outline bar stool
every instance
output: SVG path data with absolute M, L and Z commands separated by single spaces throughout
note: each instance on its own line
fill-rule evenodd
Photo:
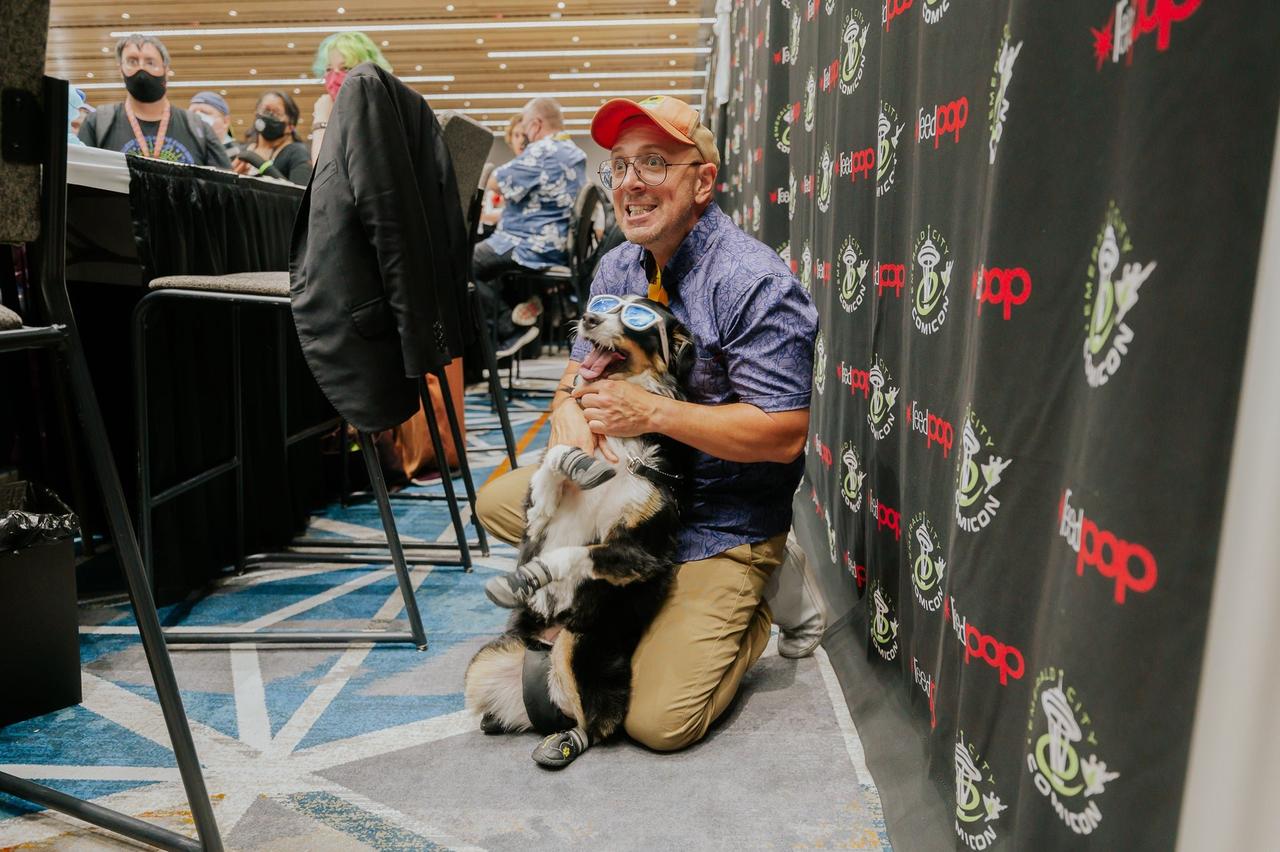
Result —
M 33 259 L 37 265 L 38 296 L 48 325 L 27 328 L 12 310 L 0 309 L 0 353 L 37 348 L 56 352 L 75 404 L 91 464 L 102 493 L 110 529 L 126 582 L 131 606 L 199 840 L 5 772 L 0 772 L 0 792 L 58 811 L 144 843 L 165 849 L 221 851 L 223 847 L 133 528 L 66 289 L 65 277 L 67 81 L 43 77 L 43 116 L 34 93 L 9 87 L 11 68 L 0 68 L 6 103 L 5 173 L 0 176 L 5 198 L 31 199 L 31 207 L 5 210 L 8 216 L 24 219 L 15 236 L 6 218 L 0 224 L 0 242 L 32 242 L 28 224 L 38 220 L 41 234 Z M 28 33 L 22 43 L 38 45 L 21 58 L 43 67 L 48 14 L 47 2 L 22 5 L 14 24 L 16 34 Z M 25 133 L 33 156 L 25 156 L 22 147 L 9 144 Z M 27 179 L 18 163 L 40 167 Z M 28 113 L 11 128 L 21 109 Z

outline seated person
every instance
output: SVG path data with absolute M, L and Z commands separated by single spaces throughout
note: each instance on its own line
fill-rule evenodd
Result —
M 85 118 L 79 130 L 79 137 L 87 146 L 120 151 L 129 154 L 175 162 L 230 169 L 230 162 L 221 143 L 207 125 L 180 107 L 172 106 L 167 95 L 169 53 L 163 43 L 154 36 L 133 34 L 122 38 L 116 43 L 115 52 L 126 90 L 125 102 L 102 106 Z
M 253 175 L 265 175 L 303 185 L 307 184 L 311 176 L 312 166 L 309 150 L 302 142 L 296 130 L 300 116 L 299 108 L 290 95 L 280 89 L 263 93 L 255 106 L 253 126 L 248 133 L 246 141 L 233 155 L 232 167 L 238 174 Z
M 494 170 L 487 189 L 503 195 L 503 213 L 492 236 L 477 245 L 473 256 L 472 272 L 487 320 L 496 321 L 495 333 L 499 352 L 509 350 L 521 337 L 517 325 L 534 325 L 538 311 L 531 305 L 514 317 L 500 290 L 502 274 L 514 270 L 542 270 L 567 263 L 566 247 L 571 210 L 585 178 L 586 154 L 564 133 L 561 106 L 551 98 L 537 98 L 525 105 L 519 122 L 528 146 L 516 158 Z
M 590 294 L 640 294 L 665 303 L 695 337 L 696 355 L 684 402 L 654 395 L 634 383 L 607 379 L 596 366 L 580 371 L 591 347 L 578 341 L 552 404 L 550 445 L 567 444 L 616 463 L 604 439 L 654 433 L 670 436 L 694 449 L 691 469 L 685 472 L 691 493 L 678 536 L 678 570 L 671 594 L 638 646 L 632 660 L 632 692 L 625 727 L 631 738 L 655 750 L 676 750 L 698 741 L 730 704 L 744 674 L 764 650 L 770 636 L 771 614 L 762 596 L 771 574 L 783 559 L 793 494 L 801 478 L 808 423 L 817 314 L 810 298 L 775 251 L 744 233 L 712 200 L 720 160 L 711 131 L 700 124 L 698 111 L 678 99 L 660 96 L 640 103 L 614 99 L 601 107 L 592 122 L 593 140 L 611 152 L 600 173 L 626 241 L 600 259 Z M 522 503 L 536 466 L 528 465 L 497 478 L 479 492 L 478 518 L 495 536 L 516 545 L 525 527 Z

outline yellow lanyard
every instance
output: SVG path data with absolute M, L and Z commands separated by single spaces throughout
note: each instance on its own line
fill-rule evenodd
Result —
M 661 269 L 656 269 L 653 279 L 649 282 L 648 291 L 648 299 L 658 302 L 664 305 L 669 305 L 669 298 L 667 293 L 663 286 Z

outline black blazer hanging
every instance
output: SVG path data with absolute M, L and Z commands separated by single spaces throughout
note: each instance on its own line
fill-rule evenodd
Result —
M 377 66 L 367 62 L 350 71 L 341 88 L 294 227 L 290 266 L 291 305 L 303 353 L 318 383 L 339 414 L 361 431 L 372 432 L 396 426 L 414 414 L 418 405 L 417 382 L 420 375 L 439 369 L 462 352 L 466 300 L 467 240 L 455 177 L 439 122 L 423 97 Z

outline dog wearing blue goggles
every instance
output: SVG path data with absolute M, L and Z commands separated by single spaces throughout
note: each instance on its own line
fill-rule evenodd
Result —
M 677 384 L 684 380 L 692 359 L 692 340 L 668 308 L 657 302 L 634 295 L 621 296 L 602 294 L 589 299 L 586 313 L 579 322 L 578 335 L 592 343 L 593 349 L 583 360 L 579 373 L 581 381 L 590 382 L 618 373 L 633 376 L 649 371 L 657 375 L 671 373 Z

